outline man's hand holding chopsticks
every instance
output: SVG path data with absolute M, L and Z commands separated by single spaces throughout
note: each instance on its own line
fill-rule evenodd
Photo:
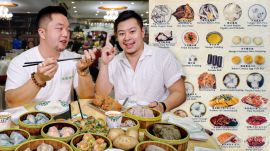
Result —
M 95 47 L 93 50 L 84 50 L 84 55 L 81 60 L 78 61 L 77 66 L 77 71 L 79 75 L 83 75 L 82 76 L 87 74 L 88 72 L 89 65 L 90 67 L 96 58 L 95 53 L 97 51 Z
M 41 84 L 43 84 L 52 79 L 54 76 L 58 68 L 57 60 L 53 58 L 46 58 L 44 62 L 40 63 L 37 68 L 37 71 L 34 76 L 35 76 L 36 80 Z

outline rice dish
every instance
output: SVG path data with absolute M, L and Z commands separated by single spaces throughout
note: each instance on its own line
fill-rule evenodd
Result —
M 241 17 L 242 13 L 242 11 L 241 7 L 237 4 L 233 3 L 228 3 L 230 4 L 227 4 L 224 8 L 223 12 L 225 19 L 229 21 L 233 21 L 237 20 Z

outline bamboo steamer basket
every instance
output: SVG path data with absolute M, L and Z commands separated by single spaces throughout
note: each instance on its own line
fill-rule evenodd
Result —
M 39 111 L 35 111 L 33 112 L 28 112 L 20 116 L 18 122 L 20 130 L 21 129 L 23 129 L 27 131 L 31 134 L 31 137 L 40 137 L 41 135 L 41 128 L 48 123 L 52 122 L 53 120 L 52 115 L 48 113 Z M 39 113 L 42 113 L 43 114 L 50 119 L 46 122 L 41 124 L 27 124 L 23 122 L 27 117 L 27 115 L 31 114 L 35 116 Z
M 54 139 L 42 138 L 44 139 L 37 139 L 22 143 L 21 145 L 17 147 L 15 151 L 23 151 L 28 148 L 30 148 L 30 150 L 36 150 L 38 146 L 42 144 L 43 143 L 50 145 L 51 145 L 55 148 L 53 149 L 56 150 L 63 148 L 61 147 L 65 147 L 67 150 L 68 151 L 73 151 L 72 149 L 67 143 Z
M 140 125 L 140 131 L 144 131 L 144 129 L 145 129 L 150 125 L 154 123 L 159 122 L 161 121 L 162 113 L 159 111 L 155 109 L 151 108 L 148 109 L 152 110 L 155 117 L 151 118 L 147 118 L 131 114 L 132 113 L 128 113 L 128 110 L 132 109 L 130 108 L 125 112 L 125 116 L 130 117 L 139 121 Z
M 147 140 L 151 140 L 161 142 L 172 145 L 174 147 L 178 150 L 176 151 L 186 151 L 188 146 L 189 137 L 189 133 L 182 127 L 172 123 L 164 122 L 159 122 L 148 126 L 146 130 L 145 131 L 145 139 Z M 175 125 L 177 127 L 181 134 L 181 139 L 177 140 L 168 140 L 160 138 L 157 137 L 152 134 L 153 127 L 155 124 L 170 125 Z
M 125 116 L 123 116 L 122 119 L 121 123 L 123 123 L 127 120 L 131 120 L 135 122 L 136 125 L 131 127 L 127 127 L 126 130 L 131 129 L 139 130 L 140 126 L 140 125 L 139 121 L 133 118 Z
M 1 131 L 0 130 L 0 134 L 7 134 L 9 137 L 10 135 L 13 131 L 15 131 L 19 133 L 25 137 L 27 142 L 28 141 L 30 140 L 30 135 L 27 131 L 20 129 L 6 129 Z M 21 144 L 16 144 L 18 145 L 10 146 L 0 146 L 0 150 L 3 151 L 13 151 Z
M 88 134 L 87 133 L 84 133 L 77 135 L 73 137 L 70 143 L 73 150 L 76 151 L 82 151 L 75 146 L 77 146 L 77 142 L 78 144 L 82 139 L 84 134 Z M 90 133 L 95 139 L 101 138 L 104 139 L 107 144 L 106 148 L 104 149 L 112 148 L 112 143 L 109 139 L 109 138 L 98 134 Z
M 146 146 L 153 145 L 154 145 L 162 148 L 167 151 L 177 151 L 174 147 L 168 144 L 162 142 L 152 141 L 145 141 L 143 142 L 142 142 L 136 145 L 135 150 L 136 151 L 143 151 L 148 147 Z
M 53 123 L 49 123 L 43 126 L 41 130 L 41 133 L 42 137 L 47 138 L 59 140 L 64 142 L 69 143 L 72 138 L 76 135 L 79 134 L 79 128 L 75 125 L 71 123 L 65 122 L 51 122 Z M 51 127 L 54 126 L 59 130 L 63 128 L 64 127 L 70 127 L 74 129 L 74 134 L 68 137 L 54 137 L 47 135 L 47 133 L 50 127 Z

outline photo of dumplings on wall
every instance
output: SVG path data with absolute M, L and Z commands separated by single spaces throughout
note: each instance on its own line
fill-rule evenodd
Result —
M 259 36 L 252 37 L 248 36 L 242 36 L 242 37 L 237 35 L 235 36 L 233 36 L 232 39 L 232 45 L 237 46 L 248 46 L 246 45 L 255 46 L 262 46 L 263 44 L 263 38 Z
M 247 76 L 247 80 L 246 81 L 248 86 L 253 89 L 258 89 L 262 87 L 264 83 L 264 78 L 262 74 L 258 73 L 252 73 Z

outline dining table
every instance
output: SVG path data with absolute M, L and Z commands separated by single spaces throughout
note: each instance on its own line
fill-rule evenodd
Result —
M 91 105 L 91 100 L 87 99 L 81 99 L 83 100 L 79 100 L 79 104 L 78 103 L 77 101 L 73 101 L 69 104 L 71 104 L 71 115 L 80 115 L 80 111 L 79 106 L 80 103 L 82 113 L 85 115 L 92 116 L 96 118 L 106 119 L 105 118 L 105 114 L 101 111 Z M 189 140 L 188 145 L 187 151 L 194 151 L 195 146 L 196 147 L 200 147 L 217 150 L 221 150 L 214 137 L 212 136 L 210 136 L 208 140 L 204 141 L 193 140 Z M 37 103 L 33 103 L 35 102 L 27 104 L 24 106 L 27 111 L 36 111 L 36 109 L 35 107 Z M 18 125 L 17 125 L 13 123 L 12 127 L 14 128 L 18 128 Z

